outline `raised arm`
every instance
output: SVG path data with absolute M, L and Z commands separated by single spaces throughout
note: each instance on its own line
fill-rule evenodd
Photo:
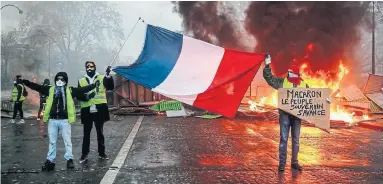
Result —
M 271 57 L 270 56 L 266 56 L 265 61 L 266 65 L 263 71 L 263 76 L 267 83 L 273 88 L 277 90 L 282 87 L 283 87 L 283 84 L 284 78 L 279 78 L 274 76 L 272 73 L 270 65 L 271 61 Z
M 111 66 L 108 66 L 105 72 L 105 76 L 103 80 L 103 84 L 106 90 L 113 90 L 114 88 L 114 83 L 113 78 L 110 74 L 111 70 Z
M 109 75 L 110 76 L 105 76 L 103 79 L 103 84 L 106 90 L 113 90 L 114 88 L 114 82 L 113 77 Z
M 49 94 L 49 90 L 51 86 L 45 85 L 45 86 L 32 82 L 31 82 L 28 80 L 23 79 L 22 81 L 23 83 L 24 84 L 33 90 L 34 90 L 44 95 L 48 96 Z
M 96 81 L 96 82 L 87 86 L 81 87 L 71 87 L 72 93 L 73 96 L 80 99 L 80 100 L 84 99 L 84 97 L 85 93 L 86 93 L 92 90 L 96 87 L 99 86 L 100 82 L 98 81 Z

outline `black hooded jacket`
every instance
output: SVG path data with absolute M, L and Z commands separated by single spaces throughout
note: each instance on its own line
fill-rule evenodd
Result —
M 67 102 L 63 103 L 63 94 L 59 93 L 57 93 L 54 98 L 50 114 L 50 119 L 68 119 L 66 108 L 66 103 Z M 42 94 L 43 95 L 49 96 L 50 85 L 42 85 L 31 82 L 27 80 L 23 80 L 23 83 L 30 88 Z M 71 87 L 72 97 L 75 98 L 83 96 L 86 93 L 94 89 L 97 86 L 94 84 L 93 84 L 83 87 L 75 88 L 77 87 Z M 55 77 L 55 81 L 56 81 L 58 76 L 62 76 L 67 84 L 68 82 L 68 77 L 66 73 L 64 72 L 58 72 Z M 64 87 L 64 93 L 65 93 L 67 86 L 66 84 Z

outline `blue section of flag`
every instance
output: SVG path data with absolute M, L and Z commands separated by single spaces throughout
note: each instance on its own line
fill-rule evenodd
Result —
M 153 26 L 148 24 L 146 34 L 146 38 L 143 50 L 139 57 L 135 63 L 129 66 L 120 66 L 116 67 L 113 71 L 132 81 L 150 89 L 154 88 L 163 82 L 167 77 L 172 70 L 176 63 L 179 57 L 182 48 L 183 40 L 183 35 L 168 30 L 160 27 Z

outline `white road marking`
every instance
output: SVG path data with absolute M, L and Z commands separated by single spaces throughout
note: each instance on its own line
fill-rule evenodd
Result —
M 128 136 L 119 152 L 109 169 L 104 176 L 101 181 L 100 184 L 112 184 L 114 181 L 117 175 L 127 156 L 132 145 L 134 139 L 139 129 L 141 124 L 144 117 L 145 116 L 140 116 L 137 121 L 132 130 Z

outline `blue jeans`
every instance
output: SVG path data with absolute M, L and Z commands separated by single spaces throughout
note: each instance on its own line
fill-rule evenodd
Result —
M 280 134 L 279 155 L 279 163 L 280 165 L 284 165 L 286 164 L 287 152 L 287 146 L 290 128 L 291 126 L 292 142 L 292 153 L 291 164 L 293 164 L 298 163 L 299 141 L 301 125 L 301 121 L 300 119 L 293 116 L 284 112 L 280 112 L 279 118 L 280 128 Z
M 72 150 L 71 135 L 71 125 L 68 121 L 67 119 L 63 120 L 50 119 L 49 122 L 48 126 L 49 142 L 49 150 L 47 155 L 47 159 L 53 162 L 55 161 L 56 155 L 56 144 L 58 136 L 59 130 L 61 130 L 61 134 L 64 142 L 66 152 L 65 153 L 65 159 L 68 160 L 73 158 Z

